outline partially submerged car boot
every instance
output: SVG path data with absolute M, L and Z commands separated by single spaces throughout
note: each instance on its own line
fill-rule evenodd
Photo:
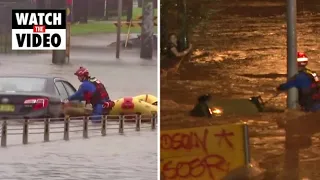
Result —
M 203 95 L 198 97 L 198 102 L 190 112 L 190 115 L 196 117 L 206 117 L 211 118 L 212 116 L 212 114 L 207 103 L 211 100 L 211 96 L 208 94 Z
M 259 112 L 263 112 L 265 108 L 264 105 L 264 103 L 261 97 L 262 96 L 254 96 L 250 98 L 249 97 L 249 101 L 250 101 L 255 105 Z

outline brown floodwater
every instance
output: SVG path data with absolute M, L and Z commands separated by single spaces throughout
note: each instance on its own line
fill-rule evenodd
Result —
M 188 117 L 188 112 L 196 101 L 197 96 L 206 93 L 212 94 L 214 98 L 248 98 L 252 96 L 261 95 L 265 100 L 276 94 L 275 87 L 282 82 L 286 81 L 286 30 L 285 7 L 279 3 L 253 3 L 247 2 L 240 5 L 229 7 L 219 4 L 219 8 L 210 10 L 204 9 L 205 17 L 191 28 L 190 39 L 195 48 L 194 53 L 209 52 L 209 56 L 198 58 L 193 58 L 183 63 L 178 74 L 169 72 L 161 75 L 161 130 L 229 123 L 242 121 L 249 123 L 251 154 L 252 158 L 263 168 L 267 170 L 267 179 L 292 179 L 283 177 L 285 166 L 294 164 L 297 157 L 299 162 L 297 173 L 290 173 L 294 177 L 314 179 L 320 179 L 320 173 L 317 172 L 320 165 L 320 136 L 315 133 L 312 137 L 312 145 L 296 140 L 292 149 L 285 150 L 285 130 L 278 126 L 279 122 L 294 120 L 301 120 L 294 126 L 305 132 L 310 132 L 310 127 L 314 127 L 312 132 L 318 131 L 317 114 L 306 115 L 295 111 L 286 111 L 285 113 L 269 112 L 252 115 L 225 116 L 213 119 Z M 315 71 L 320 72 L 319 49 L 320 13 L 306 10 L 299 11 L 297 23 L 298 50 L 306 52 L 310 60 L 309 67 Z M 269 106 L 275 109 L 284 109 L 287 95 L 283 94 L 273 100 Z M 304 123 L 310 120 L 314 123 L 312 125 Z M 284 159 L 288 155 L 292 162 Z M 208 7 L 215 7 L 212 2 Z M 300 151 L 298 156 L 296 150 Z M 171 22 L 167 22 L 168 27 Z

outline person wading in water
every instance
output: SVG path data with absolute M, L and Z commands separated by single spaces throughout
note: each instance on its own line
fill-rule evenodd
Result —
M 176 34 L 172 33 L 169 36 L 169 41 L 166 47 L 166 56 L 165 58 L 161 60 L 161 72 L 166 75 L 170 70 L 177 70 L 176 67 L 181 60 L 183 60 L 180 58 L 183 58 L 191 52 L 192 48 L 192 44 L 189 44 L 189 47 L 185 50 L 181 52 L 178 51 L 178 39 Z

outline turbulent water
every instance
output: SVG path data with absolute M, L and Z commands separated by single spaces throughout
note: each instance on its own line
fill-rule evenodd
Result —
M 170 129 L 210 125 L 217 123 L 245 122 L 249 124 L 251 151 L 251 157 L 257 161 L 260 166 L 266 169 L 270 176 L 267 180 L 280 179 L 300 179 L 304 177 L 311 179 L 320 179 L 318 168 L 320 163 L 319 134 L 313 134 L 311 144 L 301 147 L 298 141 L 294 142 L 300 149 L 293 153 L 285 150 L 285 130 L 277 125 L 277 121 L 281 119 L 287 120 L 294 119 L 298 116 L 294 113 L 263 113 L 251 116 L 224 117 L 213 119 L 190 118 L 187 114 L 200 94 L 209 93 L 213 95 L 213 101 L 222 98 L 232 99 L 241 98 L 246 99 L 252 96 L 261 95 L 265 100 L 276 94 L 275 87 L 286 80 L 286 31 L 285 6 L 281 3 L 253 1 L 240 2 L 228 4 L 221 0 L 221 8 L 214 2 L 203 5 L 203 12 L 207 12 L 204 19 L 191 28 L 190 40 L 195 49 L 194 53 L 209 52 L 209 56 L 192 59 L 181 66 L 179 74 L 173 74 L 169 70 L 166 77 L 163 73 L 161 87 L 161 129 Z M 297 20 L 298 50 L 306 52 L 309 57 L 309 67 L 315 71 L 320 72 L 319 65 L 319 20 L 320 16 L 319 11 L 315 12 L 304 11 L 298 13 Z M 281 94 L 267 105 L 273 108 L 284 108 L 286 95 Z M 308 119 L 301 121 L 298 127 L 308 130 L 312 127 L 317 128 L 319 124 L 307 125 Z M 283 178 L 283 172 L 291 173 L 293 178 Z M 295 170 L 287 171 L 286 166 L 296 166 Z M 230 103 L 229 108 L 238 109 L 237 105 Z M 170 23 L 174 26 L 177 21 L 167 21 L 169 27 Z M 315 116 L 309 116 L 309 120 L 318 120 Z
M 117 180 L 133 179 L 140 180 L 149 180 L 156 179 L 157 175 L 157 132 L 151 130 L 150 124 L 139 132 L 134 131 L 135 128 L 125 123 L 124 135 L 118 135 L 118 126 L 108 124 L 107 136 L 102 137 L 99 130 L 89 130 L 89 139 L 82 139 L 82 132 L 70 133 L 70 141 L 66 142 L 63 140 L 63 133 L 52 133 L 50 138 L 53 142 L 43 143 L 43 135 L 39 134 L 35 135 L 30 135 L 28 145 L 22 145 L 22 135 L 8 135 L 8 148 L 0 148 L 0 179 L 7 180 L 38 180 L 42 179 L 59 180 L 65 179 L 72 180 L 86 180 L 90 179 L 99 180 L 104 180 L 108 179 Z M 122 53 L 122 60 L 116 60 L 109 57 L 109 54 L 99 53 L 92 54 L 84 53 L 73 53 L 70 65 L 60 66 L 51 65 L 50 55 L 40 55 L 0 56 L 0 74 L 10 74 L 14 73 L 25 74 L 50 74 L 63 77 L 67 79 L 77 87 L 79 83 L 73 74 L 76 68 L 82 65 L 87 67 L 92 73 L 92 75 L 104 82 L 113 100 L 125 96 L 133 96 L 146 93 L 156 95 L 157 90 L 156 77 L 156 61 L 146 61 L 135 58 L 139 54 L 133 54 L 129 57 Z M 42 125 L 32 125 L 32 127 L 39 127 L 43 132 Z M 63 130 L 62 125 L 57 129 Z M 9 134 L 14 130 L 8 130 Z M 15 126 L 8 126 L 12 129 Z

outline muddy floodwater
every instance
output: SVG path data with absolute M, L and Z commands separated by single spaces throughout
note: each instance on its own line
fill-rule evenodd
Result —
M 284 144 L 285 140 L 285 131 L 278 127 L 277 122 L 295 117 L 300 112 L 290 112 L 282 113 L 270 112 L 247 116 L 223 117 L 211 119 L 191 118 L 187 115 L 199 95 L 206 93 L 212 94 L 214 98 L 248 98 L 252 96 L 261 95 L 265 100 L 276 94 L 275 87 L 286 80 L 286 31 L 285 8 L 284 4 L 273 2 L 251 2 L 223 4 L 223 1 L 206 4 L 210 9 L 203 7 L 204 17 L 200 22 L 191 27 L 190 40 L 195 49 L 193 53 L 210 52 L 209 56 L 198 58 L 194 58 L 189 61 L 185 61 L 181 67 L 179 74 L 169 72 L 161 77 L 161 130 L 188 127 L 192 127 L 233 122 L 247 122 L 249 126 L 251 156 L 262 168 L 266 169 L 270 176 L 267 180 L 281 179 L 284 170 L 285 152 Z M 319 54 L 320 13 L 306 10 L 298 13 L 297 27 L 298 45 L 298 50 L 306 52 L 309 57 L 310 68 L 320 73 Z M 298 173 L 300 178 L 320 179 L 318 168 L 320 164 L 320 136 L 315 133 L 312 137 L 312 145 L 300 148 Z M 285 109 L 285 93 L 276 98 L 268 105 L 275 109 Z M 301 128 L 307 128 L 301 123 Z
M 133 126 L 130 130 L 126 129 L 131 125 L 126 125 L 124 135 L 118 135 L 117 126 L 112 127 L 116 129 L 107 130 L 107 137 L 101 137 L 99 129 L 94 132 L 89 130 L 89 139 L 82 139 L 82 132 L 74 133 L 70 133 L 70 141 L 67 142 L 63 141 L 63 133 L 52 134 L 50 138 L 53 142 L 42 143 L 43 135 L 30 135 L 30 144 L 26 145 L 22 145 L 22 135 L 8 135 L 8 148 L 0 148 L 0 179 L 7 180 L 42 180 L 46 179 L 55 180 L 86 180 L 90 179 L 99 180 L 111 179 L 116 180 L 136 179 L 137 180 L 154 180 L 157 176 L 157 131 L 151 131 L 151 125 L 139 132 L 135 132 Z M 116 60 L 114 53 L 85 52 L 72 52 L 71 60 L 69 65 L 61 66 L 52 65 L 50 55 L 46 54 L 38 55 L 18 55 L 0 56 L 0 74 L 50 74 L 66 78 L 77 87 L 81 84 L 73 74 L 75 70 L 81 66 L 87 67 L 93 76 L 95 76 L 104 83 L 112 99 L 116 99 L 125 96 L 133 96 L 146 93 L 157 95 L 156 72 L 156 60 L 147 61 L 139 59 L 139 53 L 130 51 L 126 54 L 122 52 L 121 56 L 121 60 Z M 107 127 L 112 128 L 109 124 Z

